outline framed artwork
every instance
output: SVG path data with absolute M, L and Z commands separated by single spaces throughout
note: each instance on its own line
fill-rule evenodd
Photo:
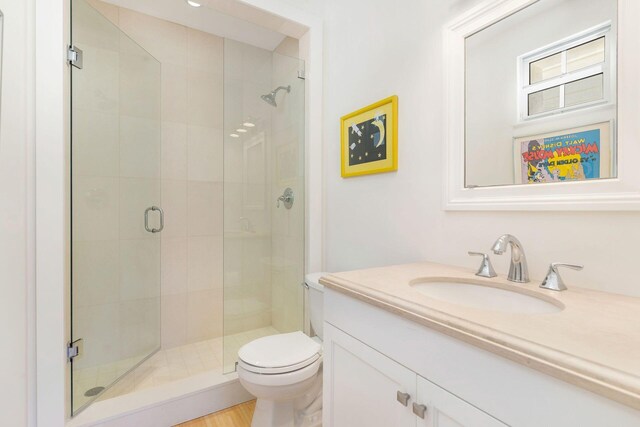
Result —
M 524 137 L 514 138 L 514 152 L 515 182 L 519 184 L 529 184 L 571 181 L 581 181 L 612 177 L 612 155 L 613 125 L 610 121 L 554 132 Z
M 397 96 L 392 96 L 342 117 L 341 122 L 341 174 L 343 178 L 362 175 L 393 171 L 397 170 L 397 118 L 398 100 Z

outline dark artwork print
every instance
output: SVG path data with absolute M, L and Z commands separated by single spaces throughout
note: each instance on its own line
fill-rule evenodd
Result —
M 352 124 L 349 130 L 349 164 L 350 166 L 378 161 L 386 159 L 386 113 L 372 119 L 358 124 Z

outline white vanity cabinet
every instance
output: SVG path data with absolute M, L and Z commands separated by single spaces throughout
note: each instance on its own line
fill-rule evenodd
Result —
M 438 324 L 432 328 L 405 318 L 402 310 L 376 301 L 364 302 L 362 295 L 353 296 L 326 287 L 324 295 L 324 368 L 323 427 L 454 427 L 506 427 L 600 427 L 604 426 L 627 427 L 640 427 L 640 411 L 533 369 L 492 352 L 437 331 Z M 424 419 L 414 414 L 414 404 L 427 406 Z M 405 407 L 398 399 L 398 392 L 410 395 Z
M 424 418 L 419 418 L 418 423 L 418 427 L 506 427 L 506 425 L 493 417 L 420 376 L 417 376 L 417 388 L 416 401 L 423 405 L 425 410 Z
M 331 378 L 325 384 L 330 387 L 331 393 L 329 397 L 331 409 L 331 416 L 329 420 L 325 419 L 322 425 L 338 427 L 354 427 L 358 426 L 377 427 L 403 427 L 416 426 L 416 419 L 411 410 L 413 399 L 416 395 L 416 374 L 410 370 L 330 325 L 325 325 L 324 333 L 325 341 L 330 347 L 324 347 L 325 364 L 329 356 L 331 367 Z M 398 400 L 403 395 L 407 395 L 406 406 Z M 327 402 L 325 398 L 323 407 L 327 408 Z
M 504 427 L 504 424 L 459 398 L 418 375 L 412 371 L 331 325 L 325 325 L 326 344 L 325 353 L 331 366 L 330 375 L 326 384 L 332 392 L 325 401 L 325 418 L 324 425 L 336 427 L 473 427 Z

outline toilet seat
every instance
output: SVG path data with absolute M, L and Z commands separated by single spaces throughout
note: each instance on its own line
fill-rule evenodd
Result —
M 292 333 L 280 334 L 260 338 L 245 345 L 238 351 L 238 363 L 244 370 L 265 375 L 281 374 L 293 372 L 304 368 L 319 360 L 321 356 L 322 345 L 298 330 Z
M 265 367 L 257 366 L 250 364 L 246 362 L 241 359 L 238 359 L 238 365 L 242 366 L 245 370 L 256 373 L 261 374 L 269 375 L 276 374 L 280 374 L 292 372 L 306 367 L 313 363 L 321 357 L 319 353 L 316 353 L 314 356 L 301 362 L 289 366 L 275 367 Z
M 301 384 L 314 378 L 318 372 L 322 362 L 322 358 L 318 358 L 309 365 L 298 370 L 276 374 L 265 374 L 251 371 L 244 368 L 244 364 L 239 361 L 237 367 L 238 375 L 241 380 L 255 385 L 267 387 L 287 387 L 297 384 Z

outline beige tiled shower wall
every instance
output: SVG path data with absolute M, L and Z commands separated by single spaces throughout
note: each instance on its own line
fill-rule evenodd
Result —
M 304 92 L 304 84 L 298 77 L 298 72 L 302 66 L 299 60 L 298 40 L 286 37 L 274 52 L 272 63 L 272 86 L 291 85 L 291 93 L 278 98 L 279 109 L 272 109 L 272 143 L 271 148 L 272 180 L 271 199 L 275 200 L 289 186 L 295 193 L 295 202 L 291 209 L 274 209 L 272 216 L 272 259 L 271 298 L 273 302 L 272 313 L 272 326 L 281 332 L 289 332 L 303 329 L 303 289 L 302 284 L 304 273 L 304 148 L 303 140 L 304 98 L 299 92 Z
M 89 0 L 90 4 L 161 62 L 161 128 L 162 132 L 161 153 L 162 206 L 165 212 L 165 228 L 161 235 L 161 315 L 162 347 L 169 348 L 192 342 L 211 339 L 222 335 L 223 304 L 223 246 L 223 144 L 222 140 L 223 118 L 223 38 L 95 0 Z

